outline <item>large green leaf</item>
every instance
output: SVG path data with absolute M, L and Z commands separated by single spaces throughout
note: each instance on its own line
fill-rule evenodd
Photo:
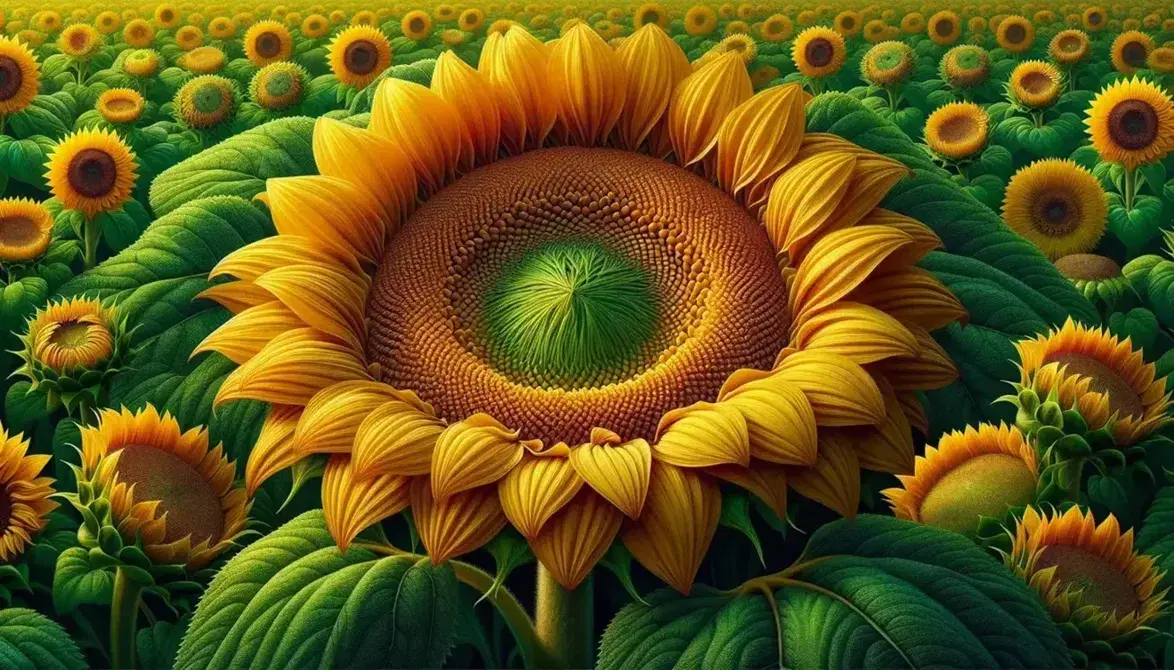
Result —
M 1174 574 L 1171 570 L 1174 566 L 1174 487 L 1166 487 L 1160 491 L 1146 513 L 1142 527 L 1137 536 L 1136 548 L 1141 553 L 1158 557 L 1158 566 L 1160 571 L 1165 573 L 1162 589 L 1174 584 Z
M 726 592 L 699 586 L 689 598 L 665 589 L 649 595 L 647 605 L 633 604 L 624 608 L 609 625 L 602 639 L 599 661 L 600 669 L 707 667 L 861 668 L 866 667 L 1042 667 L 1057 668 L 1072 667 L 1063 639 L 1036 595 L 1001 564 L 961 535 L 888 517 L 862 516 L 853 521 L 841 520 L 820 528 L 813 536 L 800 562 L 779 581 L 761 584 L 773 596 L 769 600 L 758 587 Z
M 432 567 L 427 559 L 406 556 L 381 558 L 356 546 L 341 556 L 325 526 L 323 514 L 317 510 L 303 514 L 242 551 L 219 572 L 199 604 L 176 659 L 176 670 L 248 667 L 439 667 L 453 644 L 459 589 L 450 566 Z
M 87 666 L 77 646 L 62 627 L 36 611 L 22 608 L 0 609 L 0 666 L 8 670 L 32 670 L 83 669 Z

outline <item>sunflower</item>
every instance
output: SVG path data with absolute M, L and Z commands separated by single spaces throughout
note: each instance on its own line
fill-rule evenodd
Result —
M 177 122 L 186 127 L 197 130 L 210 130 L 224 125 L 234 118 L 240 102 L 240 94 L 236 81 L 217 75 L 203 75 L 188 81 L 176 92 L 174 103 L 174 113 Z
M 900 28 L 902 32 L 908 35 L 914 35 L 925 31 L 925 20 L 922 14 L 914 12 L 905 15 L 900 22 Z
M 1017 54 L 1025 52 L 1033 45 L 1035 38 L 1035 27 L 1029 20 L 1021 16 L 1014 15 L 1007 17 L 999 23 L 996 32 L 996 38 L 1000 47 L 1010 52 Z
M 435 6 L 433 10 L 433 16 L 437 22 L 444 23 L 451 23 L 456 21 L 459 16 L 459 12 L 453 4 L 442 3 Z
M 857 509 L 860 466 L 902 473 L 914 464 L 911 428 L 925 419 L 910 391 L 951 383 L 957 373 L 927 332 L 962 316 L 960 305 L 932 276 L 911 265 L 941 242 L 919 222 L 874 207 L 907 168 L 834 136 L 803 134 L 805 95 L 797 85 L 772 87 L 755 96 L 745 66 L 728 53 L 691 74 L 682 48 L 656 25 L 646 24 L 614 51 L 582 23 L 550 48 L 519 28 L 488 36 L 476 71 L 447 53 L 437 63 L 431 89 L 395 78 L 379 84 L 368 130 L 321 117 L 312 142 L 319 175 L 269 180 L 266 192 L 279 235 L 228 255 L 211 274 L 236 276 L 208 296 L 235 305 L 237 314 L 197 348 L 222 352 L 240 365 L 219 388 L 216 404 L 252 397 L 275 405 L 245 470 L 249 489 L 312 452 L 332 453 L 323 480 L 324 512 L 336 541 L 345 548 L 363 527 L 408 507 L 434 562 L 474 550 L 510 522 L 525 535 L 542 563 L 562 586 L 574 589 L 619 534 L 638 560 L 676 589 L 687 592 L 720 518 L 720 479 L 750 488 L 784 514 L 786 484 L 849 516 Z M 917 311 L 896 307 L 913 298 Z
M 476 8 L 468 8 L 460 13 L 457 22 L 458 28 L 463 31 L 474 33 L 479 32 L 485 24 L 486 17 L 483 10 Z
M 1174 102 L 1160 87 L 1135 77 L 1133 80 L 1124 79 L 1105 87 L 1092 102 L 1085 121 L 1091 141 L 1103 160 L 1120 163 L 1131 169 L 1160 161 L 1174 148 Z
M 156 26 L 165 29 L 173 29 L 179 26 L 181 21 L 179 10 L 173 5 L 166 3 L 161 3 L 154 11 L 154 21 Z
M 185 51 L 190 51 L 203 45 L 204 41 L 204 36 L 202 31 L 197 27 L 189 25 L 180 28 L 175 34 L 175 41 L 178 46 Z
M 888 27 L 883 20 L 875 19 L 867 22 L 864 27 L 863 32 L 864 38 L 868 43 L 875 44 L 884 41 L 888 35 Z
M 862 24 L 861 15 L 856 11 L 846 10 L 839 13 L 835 18 L 833 23 L 834 29 L 844 37 L 851 37 L 860 33 Z
M 889 87 L 903 83 L 911 74 L 915 65 L 914 53 L 911 47 L 903 42 L 895 41 L 887 41 L 875 45 L 868 50 L 861 62 L 861 75 L 863 79 L 874 86 Z
M 1057 33 L 1049 43 L 1049 54 L 1056 63 L 1062 66 L 1072 66 L 1084 60 L 1089 55 L 1090 43 L 1088 35 L 1080 29 L 1068 29 Z
M 981 16 L 974 16 L 968 21 L 967 26 L 971 36 L 971 41 L 982 41 L 984 34 L 988 29 L 988 21 Z
M 781 42 L 791 38 L 793 31 L 793 24 L 790 18 L 783 14 L 773 14 L 765 19 L 760 27 L 759 35 L 762 40 L 769 42 Z
M 633 29 L 637 30 L 647 24 L 654 24 L 663 29 L 668 29 L 670 18 L 668 12 L 658 4 L 654 3 L 647 3 L 638 7 L 633 15 Z
M 1008 226 L 1035 245 L 1051 259 L 1074 253 L 1083 253 L 1093 248 L 1104 233 L 1107 214 L 1104 191 L 1099 182 L 1088 170 L 1069 160 L 1052 158 L 1038 161 L 1019 170 L 1010 180 L 1005 191 L 1003 215 Z
M 842 36 L 836 31 L 820 26 L 814 26 L 801 31 L 794 41 L 792 55 L 796 68 L 804 75 L 810 77 L 823 77 L 835 74 L 840 70 L 846 59 L 846 49 Z
M 82 130 L 68 135 L 57 144 L 49 155 L 46 178 L 53 196 L 67 209 L 79 211 L 89 219 L 97 214 L 116 210 L 129 200 L 135 183 L 137 166 L 134 154 L 118 134 L 105 130 Z
M 160 62 L 160 57 L 156 51 L 149 49 L 136 49 L 126 56 L 123 60 L 122 67 L 123 71 L 130 75 L 140 78 L 148 78 L 153 76 L 158 70 Z
M 1022 62 L 1012 71 L 1008 85 L 1008 90 L 1013 98 L 1021 105 L 1029 109 L 1040 109 L 1052 105 L 1058 98 L 1062 89 L 1061 72 L 1053 65 L 1044 61 L 1031 60 Z
M 117 88 L 104 91 L 98 98 L 95 106 L 98 111 L 107 122 L 115 124 L 124 124 L 137 122 L 141 117 L 145 108 L 145 102 L 143 96 L 137 91 L 127 88 Z
M 149 22 L 143 19 L 135 19 L 128 22 L 123 29 L 122 35 L 124 40 L 129 46 L 137 48 L 143 48 L 151 46 L 154 40 L 155 31 Z
M 1054 261 L 1055 268 L 1065 277 L 1089 300 L 1106 305 L 1111 308 L 1124 295 L 1131 289 L 1128 280 L 1123 274 L 1122 269 L 1113 259 L 1096 254 L 1078 253 L 1060 257 Z
M 210 449 L 208 433 L 203 427 L 183 432 L 175 418 L 166 413 L 161 416 L 150 403 L 141 411 L 101 409 L 96 425 L 81 428 L 81 467 L 77 469 L 78 481 L 92 489 L 95 497 L 107 501 L 110 521 L 127 543 L 139 543 L 152 562 L 183 566 L 190 570 L 201 570 L 231 546 L 244 529 L 251 503 L 243 488 L 234 484 L 235 464 L 227 459 L 220 444 Z
M 46 34 L 51 34 L 56 32 L 61 29 L 63 22 L 61 15 L 58 12 L 47 10 L 36 14 L 34 18 L 34 24 L 37 30 Z
M 1147 67 L 1157 73 L 1162 74 L 1174 74 L 1174 47 L 1159 47 L 1151 51 L 1147 60 Z
M 330 21 L 333 26 L 339 26 L 347 20 L 347 14 L 342 10 L 335 9 L 331 11 L 328 16 Z
M 1121 532 L 1118 522 L 1111 514 L 1098 525 L 1091 511 L 1084 513 L 1075 505 L 1063 513 L 1041 513 L 1031 506 L 1027 509 L 1016 529 L 1012 551 L 1004 557 L 1006 563 L 1043 598 L 1055 621 L 1073 624 L 1080 633 L 1109 641 L 1138 632 L 1165 612 L 1165 590 L 1157 591 L 1162 576 L 1153 557 L 1137 555 L 1133 547 L 1133 531 Z
M 941 77 L 955 89 L 967 89 L 976 87 L 986 83 L 990 72 L 990 57 L 986 50 L 976 45 L 962 45 L 952 48 L 944 54 L 939 69 Z
M 1147 33 L 1133 30 L 1122 33 L 1115 38 L 1111 46 L 1110 52 L 1112 64 L 1117 71 L 1127 75 L 1135 74 L 1137 70 L 1145 67 L 1149 54 L 1156 48 L 1153 40 Z
M 713 48 L 712 52 L 715 56 L 727 53 L 732 53 L 736 55 L 746 64 L 753 62 L 757 56 L 758 50 L 756 41 L 748 35 L 742 34 L 736 34 L 726 37 Z
M 947 46 L 957 41 L 961 34 L 961 21 L 957 14 L 948 10 L 942 10 L 932 15 L 927 24 L 927 32 L 931 40 L 940 45 Z
M 717 16 L 713 9 L 707 6 L 701 5 L 695 5 L 686 12 L 684 20 L 684 27 L 687 34 L 697 37 L 709 36 L 717 28 Z
M 75 390 L 74 387 L 58 387 L 58 380 L 91 371 L 100 371 L 116 362 L 121 353 L 121 327 L 114 312 L 104 307 L 96 300 L 76 298 L 52 302 L 38 311 L 28 322 L 26 334 L 22 338 L 23 348 L 18 352 L 25 364 L 20 372 L 32 381 L 35 388 L 43 384 L 51 391 Z
M 292 36 L 286 26 L 276 21 L 266 20 L 255 23 L 248 28 L 243 39 L 245 54 L 249 61 L 259 68 L 274 62 L 289 60 L 292 54 L 293 44 Z
M 121 19 L 118 14 L 112 11 L 103 11 L 95 18 L 94 25 L 103 35 L 109 35 L 117 31 L 121 24 Z
M 74 24 L 65 28 L 60 35 L 57 42 L 58 49 L 65 55 L 74 60 L 87 60 L 94 56 L 101 47 L 103 40 L 101 35 L 96 28 L 88 24 Z
M 934 111 L 927 120 L 924 133 L 926 142 L 934 153 L 945 158 L 956 160 L 968 158 L 976 154 L 985 147 L 988 137 L 989 118 L 985 109 L 977 104 L 969 102 L 959 102 L 945 105 Z
M 6 115 L 22 111 L 31 103 L 38 93 L 40 76 L 39 63 L 30 49 L 19 41 L 10 38 L 0 37 L 0 121 Z
M 375 12 L 368 10 L 361 10 L 356 12 L 350 17 L 349 24 L 351 26 L 359 26 L 361 25 L 372 26 L 378 23 L 378 17 Z
M 723 33 L 727 36 L 738 35 L 750 35 L 752 31 L 752 27 L 744 21 L 737 20 L 727 23 Z
M 265 109 L 278 111 L 287 109 L 301 102 L 309 82 L 309 74 L 301 66 L 287 62 L 278 62 L 266 66 L 258 71 L 250 81 L 249 94 L 252 101 Z
M 26 263 L 40 257 L 48 248 L 51 241 L 54 222 L 53 217 L 44 206 L 31 200 L 16 198 L 0 199 L 0 263 Z
M 759 90 L 767 86 L 773 81 L 781 76 L 781 72 L 776 67 L 769 65 L 763 65 L 751 71 L 750 77 L 755 90 Z
M 227 58 L 223 51 L 215 47 L 209 46 L 205 47 L 198 47 L 180 56 L 176 64 L 194 74 L 213 74 L 222 70 L 226 63 Z
M 798 13 L 796 17 L 796 23 L 803 27 L 808 27 L 814 24 L 818 18 L 814 11 L 805 10 Z
M 51 499 L 55 492 L 52 487 L 54 479 L 38 476 L 52 457 L 48 455 L 27 455 L 30 444 L 20 433 L 11 437 L 6 429 L 0 424 L 0 512 L 0 563 L 7 564 L 15 562 L 32 542 L 33 537 L 40 533 L 48 523 L 47 516 L 59 505 Z
M 1010 510 L 1022 508 L 1035 502 L 1039 476 L 1035 450 L 1018 429 L 1002 424 L 998 426 L 982 423 L 977 428 L 967 427 L 964 432 L 954 432 L 943 436 L 936 447 L 926 447 L 925 456 L 917 456 L 913 475 L 896 475 L 902 486 L 882 491 L 897 517 L 966 534 L 974 534 L 982 517 L 1001 519 Z
M 208 34 L 215 39 L 222 40 L 229 39 L 235 36 L 238 27 L 236 22 L 232 19 L 227 17 L 217 17 L 212 19 L 208 26 Z
M 376 28 L 368 26 L 352 26 L 339 33 L 330 44 L 328 59 L 333 73 L 341 83 L 357 88 L 364 88 L 390 66 L 392 57 L 391 45 L 386 36 Z
M 1082 15 L 1082 23 L 1085 30 L 1089 32 L 1098 32 L 1104 29 L 1107 23 L 1107 18 L 1105 12 L 1102 8 L 1096 6 L 1092 6 L 1085 9 Z
M 405 14 L 401 21 L 401 29 L 405 37 L 415 41 L 421 41 L 428 38 L 431 34 L 432 30 L 432 18 L 428 13 L 422 10 L 413 10 Z

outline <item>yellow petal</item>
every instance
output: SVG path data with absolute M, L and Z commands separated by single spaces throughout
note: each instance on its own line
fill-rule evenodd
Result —
M 721 496 L 718 484 L 704 474 L 657 461 L 652 467 L 648 498 L 640 517 L 623 532 L 623 542 L 638 561 L 665 582 L 683 594 L 688 594 L 697 571 L 716 530 L 721 511 Z
M 915 337 L 901 322 L 876 308 L 852 302 L 841 301 L 807 319 L 794 333 L 791 346 L 797 349 L 821 349 L 842 355 L 861 365 L 892 357 L 916 355 L 919 348 Z
M 887 225 L 898 229 L 913 238 L 913 243 L 889 257 L 882 266 L 883 268 L 902 269 L 918 262 L 930 252 L 944 247 L 942 240 L 929 227 L 914 219 L 898 213 L 878 207 L 871 210 L 857 225 Z
M 503 143 L 509 153 L 519 153 L 523 148 L 530 149 L 541 147 L 555 122 L 557 111 L 556 103 L 550 94 L 547 71 L 549 47 L 538 40 L 521 27 L 513 26 L 503 35 L 495 33 L 489 35 L 483 47 L 478 69 L 487 76 L 501 97 L 503 114 L 502 123 Z
M 741 199 L 745 191 L 764 182 L 771 182 L 791 161 L 799 150 L 805 127 L 805 102 L 801 87 L 797 83 L 767 89 L 755 95 L 731 111 L 721 126 L 717 139 L 716 177 L 719 185 L 730 194 Z
M 303 328 L 289 331 L 276 337 L 251 359 L 235 370 L 226 378 L 218 392 L 214 404 L 218 405 L 232 400 L 251 399 L 277 404 L 304 406 L 320 390 L 338 382 L 369 378 L 366 367 L 350 348 L 313 329 Z
M 788 483 L 786 470 L 783 466 L 754 459 L 749 467 L 734 465 L 724 465 L 707 468 L 706 472 L 718 478 L 732 483 L 752 493 L 770 507 L 780 520 L 787 520 L 787 489 Z
M 566 32 L 551 50 L 547 69 L 549 94 L 555 102 L 562 137 L 571 144 L 590 147 L 604 143 L 614 127 L 624 107 L 626 90 L 626 76 L 622 63 L 615 53 L 594 30 L 584 23 L 578 23 Z
M 663 416 L 658 427 L 658 441 L 651 449 L 655 458 L 681 467 L 704 467 L 728 463 L 748 465 L 750 457 L 749 431 L 746 420 L 738 409 L 730 405 L 699 402 L 691 406 L 670 411 Z
M 374 97 L 369 128 L 399 146 L 408 156 L 415 172 L 419 188 L 425 196 L 433 194 L 456 177 L 458 171 L 472 163 L 473 145 L 464 121 L 455 107 L 439 95 L 422 85 L 389 77 L 379 85 Z
M 430 471 L 433 450 L 445 424 L 429 411 L 424 411 L 412 403 L 397 400 L 383 403 L 373 410 L 364 418 L 355 435 L 352 454 L 356 476 L 363 477 L 380 474 L 423 475 Z
M 332 537 L 342 552 L 346 552 L 351 541 L 366 528 L 405 509 L 410 501 L 411 477 L 384 475 L 363 479 L 356 478 L 352 470 L 351 457 L 337 454 L 330 457 L 322 477 L 322 501 L 325 520 Z
M 507 517 L 516 529 L 524 536 L 531 539 L 537 536 L 545 523 L 577 494 L 583 483 L 568 458 L 528 455 L 500 481 L 498 488 L 501 505 Z
M 797 262 L 801 251 L 812 243 L 824 230 L 829 220 L 847 191 L 856 159 L 852 154 L 843 152 L 822 154 L 797 163 L 781 175 L 772 186 L 763 220 L 776 251 L 786 252 L 790 260 Z
M 579 446 L 571 451 L 570 459 L 576 471 L 592 488 L 626 515 L 634 519 L 640 516 L 648 490 L 652 458 L 650 445 L 643 438 L 621 443 L 590 443 Z
M 833 232 L 817 241 L 799 266 L 791 288 L 790 299 L 791 312 L 796 323 L 801 323 L 808 315 L 816 313 L 842 298 L 866 279 L 869 275 L 888 255 L 913 242 L 909 236 L 897 229 L 885 226 L 860 226 Z
M 209 272 L 209 279 L 225 275 L 252 282 L 270 270 L 288 265 L 304 263 L 315 263 L 327 265 L 336 265 L 342 270 L 359 276 L 363 272 L 353 254 L 335 247 L 319 247 L 309 238 L 291 234 L 282 234 L 259 240 L 228 254 Z
M 806 468 L 795 468 L 788 471 L 790 486 L 801 495 L 820 503 L 847 518 L 854 518 L 859 506 L 860 490 L 860 470 L 856 454 L 849 439 L 840 434 L 829 432 L 820 436 L 819 457 L 813 466 Z
M 915 325 L 927 330 L 935 330 L 957 321 L 967 323 L 968 314 L 959 300 L 938 278 L 928 271 L 915 267 L 909 267 L 902 270 L 872 275 L 849 295 L 851 299 L 874 307 L 894 317 L 904 324 Z
M 366 337 L 365 311 L 368 285 L 364 279 L 336 270 L 334 266 L 306 263 L 275 268 L 260 276 L 255 283 L 275 296 L 308 325 L 350 344 L 357 351 L 362 351 Z
M 814 411 L 817 426 L 875 425 L 885 417 L 884 401 L 875 380 L 860 366 L 844 356 L 820 350 L 794 352 L 779 363 L 775 372 L 780 380 L 795 385 L 804 392 Z
M 790 384 L 780 374 L 769 374 L 756 379 L 749 380 L 737 387 L 723 389 L 719 404 L 735 407 L 742 415 L 748 426 L 751 456 L 779 464 L 807 465 L 815 461 L 817 448 L 816 416 L 811 404 L 799 386 Z
M 275 297 L 270 292 L 248 281 L 233 281 L 209 287 L 196 296 L 196 299 L 209 300 L 218 303 L 234 314 L 238 314 L 249 308 L 274 301 Z
M 519 441 L 519 433 L 508 429 L 487 414 L 476 414 L 446 428 L 437 441 L 432 458 L 432 489 L 436 498 L 441 501 L 458 492 L 496 482 L 503 477 L 520 462 L 527 446 L 535 445 Z
M 530 541 L 531 547 L 538 560 L 564 589 L 572 590 L 578 587 L 609 548 L 620 527 L 623 517 L 619 511 L 590 489 L 584 489 L 560 511 L 545 524 L 541 533 Z
M 688 59 L 681 47 L 656 24 L 649 22 L 626 38 L 616 52 L 625 72 L 626 92 L 623 111 L 617 124 L 620 146 L 630 151 L 638 150 L 659 122 L 665 118 L 673 90 L 692 71 Z
M 452 495 L 442 502 L 433 498 L 428 477 L 416 477 L 411 488 L 411 509 L 416 528 L 433 564 L 437 565 L 451 558 L 478 548 L 490 540 L 508 523 L 499 503 L 496 487 L 483 487 L 468 490 Z
M 925 408 L 917 393 L 912 391 L 895 391 L 901 405 L 903 413 L 912 428 L 915 429 L 923 435 L 929 435 L 929 423 Z
M 893 388 L 900 391 L 927 390 L 943 388 L 957 380 L 958 374 L 956 367 L 946 351 L 940 346 L 926 330 L 913 325 L 911 329 L 918 340 L 919 352 L 915 358 L 897 358 L 879 362 L 872 367 L 892 384 Z
M 885 401 L 886 418 L 875 427 L 826 429 L 840 432 L 847 438 L 855 450 L 860 468 L 895 474 L 913 473 L 915 452 L 911 428 L 899 399 L 888 383 L 882 380 L 879 384 Z
M 483 165 L 497 160 L 500 147 L 501 125 L 501 113 L 496 90 L 485 76 L 459 58 L 453 51 L 447 51 L 438 56 L 431 83 L 431 89 L 455 108 L 463 122 L 473 145 L 473 157 L 477 165 Z
M 307 326 L 289 308 L 277 301 L 272 301 L 264 304 L 248 308 L 237 314 L 206 337 L 192 352 L 192 356 L 208 351 L 216 351 L 239 365 L 244 364 L 255 355 L 276 336 L 286 331 Z
M 739 56 L 731 53 L 719 57 L 690 75 L 676 87 L 669 109 L 668 128 L 674 153 L 680 165 L 690 165 L 705 159 L 716 147 L 718 132 L 727 115 L 735 108 L 753 95 L 752 83 Z
M 270 409 L 247 461 L 245 474 L 246 490 L 250 499 L 254 496 L 261 485 L 270 477 L 278 472 L 294 464 L 303 457 L 292 450 L 294 432 L 301 416 L 302 408 L 298 406 L 288 406 L 276 405 Z
M 387 220 L 393 227 L 389 233 L 411 213 L 415 205 L 417 194 L 416 176 L 410 159 L 394 142 L 371 131 L 325 117 L 319 117 L 315 123 L 313 135 L 313 154 L 320 174 L 344 179 L 369 193 L 383 206 Z
M 332 250 L 331 255 L 348 252 L 361 261 L 372 263 L 380 258 L 390 223 L 381 204 L 368 192 L 361 189 L 349 181 L 335 177 L 315 175 L 269 179 L 266 184 L 276 230 L 282 235 L 296 235 L 310 239 L 316 247 Z
M 316 393 L 306 406 L 294 436 L 294 449 L 304 455 L 315 453 L 351 453 L 359 427 L 367 416 L 377 408 L 390 401 L 402 401 L 406 396 L 392 387 L 381 382 L 365 380 L 339 382 Z

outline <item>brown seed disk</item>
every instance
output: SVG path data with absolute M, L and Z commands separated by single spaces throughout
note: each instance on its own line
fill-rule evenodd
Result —
M 119 449 L 118 480 L 135 486 L 135 501 L 161 501 L 159 515 L 167 513 L 165 542 L 174 542 L 191 534 L 193 546 L 206 538 L 211 544 L 220 541 L 223 531 L 224 517 L 219 499 L 205 478 L 191 465 L 175 454 L 151 446 L 128 445 Z
M 106 195 L 115 187 L 117 175 L 117 167 L 112 157 L 105 152 L 97 149 L 84 149 L 76 154 L 69 164 L 67 174 L 68 181 L 72 189 L 83 196 L 89 198 L 98 198 Z

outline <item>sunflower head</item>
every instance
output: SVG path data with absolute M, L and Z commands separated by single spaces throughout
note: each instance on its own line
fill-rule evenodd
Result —
M 114 310 L 104 307 L 98 300 L 75 298 L 51 302 L 29 319 L 18 354 L 24 362 L 18 373 L 30 380 L 34 388 L 42 389 L 53 402 L 60 401 L 69 409 L 78 404 L 94 407 L 106 379 L 116 372 L 128 348 L 127 329 Z
M 643 26 L 649 24 L 654 24 L 665 30 L 669 27 L 670 19 L 669 12 L 659 4 L 655 3 L 646 3 L 639 6 L 634 12 L 632 18 L 633 30 L 637 30 Z
M 1043 159 L 1023 168 L 1012 177 L 1006 189 L 1003 207 L 1004 219 L 1009 227 L 1035 245 L 1052 260 L 1068 254 L 1086 252 L 1092 249 L 1104 234 L 1107 214 L 1104 190 L 1097 179 L 1086 169 L 1067 159 Z
M 433 28 L 433 21 L 428 12 L 421 10 L 414 10 L 405 13 L 401 21 L 401 30 L 404 36 L 415 41 L 421 41 L 426 39 L 431 35 Z
M 146 19 L 133 19 L 126 24 L 122 29 L 122 40 L 130 46 L 140 49 L 148 47 L 155 41 L 155 27 L 148 23 Z
M 125 88 L 118 88 L 105 91 L 101 94 L 96 102 L 96 108 L 106 121 L 113 124 L 122 124 L 135 123 L 141 118 L 145 108 L 145 101 L 141 93 L 133 89 Z
M 159 27 L 165 29 L 173 29 L 179 26 L 182 20 L 179 10 L 175 5 L 168 3 L 162 3 L 156 6 L 153 16 L 155 24 Z
M 1020 63 L 1012 72 L 1007 87 L 1008 93 L 1013 101 L 1028 109 L 1041 109 L 1051 106 L 1058 99 L 1062 89 L 1062 76 L 1059 70 L 1053 65 L 1044 61 L 1031 60 Z
M 250 81 L 249 91 L 251 100 L 265 109 L 274 110 L 285 110 L 302 102 L 309 79 L 309 75 L 304 68 L 296 64 L 287 62 L 278 62 L 266 66 L 258 71 Z
M 0 199 L 0 264 L 21 264 L 33 261 L 42 255 L 48 248 L 52 239 L 54 220 L 50 212 L 42 205 L 32 200 L 16 198 Z
M 471 7 L 463 10 L 460 14 L 457 21 L 457 25 L 460 30 L 471 33 L 477 33 L 485 26 L 486 14 L 482 9 Z
M 65 137 L 55 146 L 49 157 L 46 177 L 53 195 L 68 209 L 80 211 L 84 216 L 91 218 L 99 213 L 117 210 L 130 198 L 135 183 L 137 166 L 134 154 L 122 138 L 111 130 L 85 130 L 75 132 Z
M 437 22 L 444 23 L 451 23 L 456 21 L 459 16 L 459 12 L 455 5 L 447 3 L 442 3 L 435 6 L 433 11 L 433 15 Z
M 757 56 L 758 52 L 757 42 L 751 36 L 744 34 L 733 34 L 720 41 L 711 51 L 715 56 L 727 53 L 732 53 L 736 55 L 746 64 L 753 62 Z
M 102 35 L 96 28 L 88 24 L 73 24 L 65 28 L 60 34 L 57 44 L 62 53 L 75 60 L 89 60 L 102 46 Z
M 1035 26 L 1031 21 L 1022 16 L 1012 15 L 1000 21 L 996 30 L 996 38 L 1000 47 L 1012 53 L 1022 53 L 1031 48 L 1035 39 Z
M 794 41 L 792 55 L 796 67 L 804 75 L 810 77 L 823 77 L 835 74 L 841 69 L 846 59 L 846 49 L 842 36 L 836 31 L 820 26 L 814 26 L 801 31 Z
M 1136 30 L 1129 30 L 1118 35 L 1113 41 L 1110 51 L 1111 60 L 1115 69 L 1123 74 L 1130 75 L 1145 67 L 1150 53 L 1154 50 L 1155 46 L 1153 39 L 1146 33 Z
M 1067 29 L 1057 33 L 1049 43 L 1049 55 L 1056 63 L 1062 66 L 1070 66 L 1080 62 L 1087 58 L 1090 48 L 1090 41 L 1087 33 L 1078 29 Z
M 289 60 L 292 53 L 293 45 L 292 35 L 284 24 L 271 20 L 266 20 L 255 23 L 248 28 L 243 39 L 245 55 L 256 67 L 262 67 L 274 62 Z
M 794 29 L 792 20 L 787 16 L 783 14 L 772 14 L 765 19 L 762 23 L 759 30 L 759 35 L 762 40 L 769 42 L 782 42 L 788 39 L 793 35 Z
M 942 10 L 932 15 L 927 23 L 927 32 L 931 40 L 940 45 L 947 46 L 957 41 L 961 34 L 961 20 L 955 12 L 948 10 Z
M 684 27 L 687 34 L 696 37 L 703 37 L 712 34 L 717 27 L 718 21 L 717 14 L 711 7 L 704 5 L 694 5 L 686 11 L 684 19 Z
M 174 113 L 177 122 L 187 128 L 206 131 L 227 126 L 234 118 L 240 102 L 240 92 L 235 81 L 218 75 L 202 75 L 187 82 L 176 93 L 174 104 Z
M 833 22 L 834 29 L 842 35 L 846 37 L 851 37 L 860 33 L 863 23 L 861 16 L 857 11 L 846 10 L 839 13 L 835 18 Z
M 37 95 L 39 84 L 39 64 L 32 52 L 26 45 L 12 38 L 0 37 L 0 116 L 18 112 L 26 108 Z
M 988 52 L 980 46 L 974 45 L 961 45 L 952 48 L 944 54 L 939 68 L 942 79 L 955 89 L 967 89 L 983 85 L 988 80 L 990 72 L 990 58 Z
M 117 31 L 123 21 L 116 12 L 110 11 L 103 11 L 95 18 L 94 25 L 103 35 L 110 35 Z
M 211 449 L 207 432 L 203 427 L 184 431 L 170 414 L 161 415 L 149 404 L 139 412 L 108 409 L 100 411 L 96 425 L 82 428 L 81 466 L 74 466 L 80 494 L 68 498 L 77 506 L 91 535 L 96 538 L 104 527 L 115 528 L 123 543 L 138 548 L 155 564 L 180 565 L 191 571 L 201 570 L 232 545 L 244 529 L 251 503 L 243 488 L 234 485 L 235 464 L 226 458 L 220 445 Z
M 33 19 L 33 24 L 38 31 L 47 34 L 55 33 L 61 29 L 64 21 L 58 12 L 50 10 L 44 10 L 36 14 Z
M 208 25 L 208 34 L 213 38 L 219 40 L 225 40 L 234 37 L 237 31 L 238 25 L 232 18 L 222 16 L 213 18 Z
M 202 30 L 196 26 L 188 25 L 180 28 L 175 34 L 175 41 L 178 46 L 185 51 L 190 51 L 203 45 L 204 41 L 204 35 Z
M 972 102 L 958 102 L 945 105 L 934 111 L 927 120 L 925 128 L 925 139 L 927 144 L 934 153 L 941 157 L 953 160 L 961 160 L 969 158 L 981 151 L 987 143 L 989 128 L 989 118 L 984 108 Z
M 876 44 L 886 40 L 890 34 L 889 26 L 882 20 L 878 19 L 874 19 L 867 22 L 863 29 L 863 36 L 865 41 L 871 44 Z
M 151 77 L 158 71 L 160 63 L 159 53 L 151 49 L 136 49 L 127 55 L 122 62 L 122 67 L 123 71 L 130 75 L 141 78 Z
M 1174 148 L 1174 102 L 1160 87 L 1142 79 L 1122 80 L 1105 87 L 1092 102 L 1085 121 L 1092 143 L 1103 160 L 1120 163 L 1130 169 L 1160 161 Z
M 1077 253 L 1063 256 L 1055 260 L 1054 264 L 1058 271 L 1074 285 L 1086 298 L 1095 303 L 1107 307 L 1110 312 L 1116 304 L 1131 288 L 1119 264 L 1111 258 L 1091 253 Z
M 383 33 L 376 28 L 369 26 L 351 26 L 338 34 L 330 44 L 328 57 L 332 72 L 341 83 L 358 88 L 365 87 L 391 65 L 392 49 L 389 41 Z
M 33 540 L 48 524 L 48 514 L 59 506 L 51 499 L 55 492 L 52 486 L 55 480 L 38 476 L 51 458 L 47 455 L 28 455 L 29 441 L 19 434 L 13 436 L 0 424 L 0 563 L 9 564 L 17 561 Z
M 912 73 L 915 63 L 914 53 L 911 47 L 903 42 L 897 41 L 886 41 L 872 46 L 865 55 L 861 62 L 861 75 L 863 79 L 874 86 L 885 87 L 895 86 L 905 82 Z
M 924 16 L 920 13 L 916 12 L 912 12 L 905 15 L 900 22 L 900 30 L 907 35 L 914 35 L 924 31 L 926 22 Z
M 179 66 L 197 75 L 217 73 L 224 68 L 227 58 L 221 49 L 211 46 L 202 46 L 185 53 L 176 61 Z

